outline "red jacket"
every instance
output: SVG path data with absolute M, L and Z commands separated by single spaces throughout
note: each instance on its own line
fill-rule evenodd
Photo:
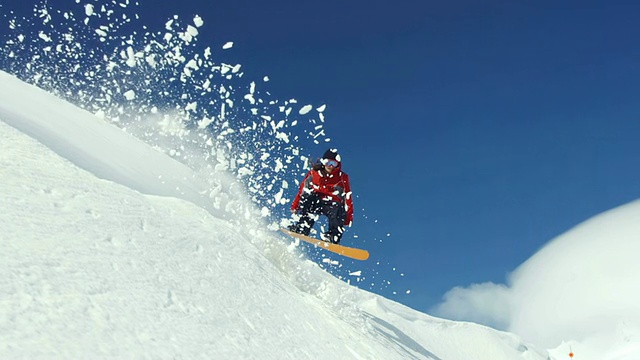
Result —
M 294 211 L 298 209 L 301 196 L 304 190 L 314 191 L 324 196 L 323 200 L 339 202 L 345 205 L 347 214 L 345 222 L 345 225 L 350 226 L 353 220 L 353 206 L 352 193 L 350 187 L 349 176 L 345 173 L 341 171 L 341 163 L 331 173 L 327 173 L 324 169 L 316 170 L 310 170 L 305 177 L 301 184 L 298 192 L 291 206 Z

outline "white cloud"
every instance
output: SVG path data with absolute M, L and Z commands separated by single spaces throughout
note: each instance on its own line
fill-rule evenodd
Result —
M 640 262 L 638 258 L 640 249 L 640 201 L 635 201 L 592 218 L 553 240 L 514 271 L 509 278 L 509 286 L 492 284 L 473 285 L 467 288 L 455 288 L 445 295 L 444 302 L 435 308 L 436 314 L 451 318 L 470 320 L 500 327 L 520 335 L 526 340 L 543 347 L 554 347 L 565 341 L 572 340 L 602 344 L 597 348 L 603 350 L 627 339 L 629 333 L 637 333 L 640 328 Z
M 460 287 L 455 287 L 444 295 L 444 301 L 433 311 L 438 315 L 449 319 L 471 321 L 491 326 L 498 329 L 504 329 L 508 326 L 509 310 L 509 290 L 506 285 L 489 283 L 477 284 L 472 285 L 468 288 Z

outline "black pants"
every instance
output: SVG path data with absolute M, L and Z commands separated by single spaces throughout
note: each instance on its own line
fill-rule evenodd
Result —
M 319 194 L 315 192 L 303 193 L 300 200 L 299 209 L 300 218 L 298 222 L 291 227 L 292 231 L 306 235 L 308 235 L 315 223 L 314 218 L 310 215 L 314 214 L 325 215 L 328 220 L 328 230 L 324 235 L 325 239 L 334 243 L 339 243 L 344 230 L 344 225 L 346 218 L 346 211 L 343 204 L 339 202 L 323 200 Z

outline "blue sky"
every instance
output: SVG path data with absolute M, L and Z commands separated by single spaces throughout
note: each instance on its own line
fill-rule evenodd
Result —
M 297 98 L 302 104 L 327 105 L 325 130 L 341 153 L 356 196 L 356 219 L 350 232 L 382 262 L 379 272 L 396 271 L 405 275 L 392 277 L 393 284 L 386 296 L 425 312 L 450 288 L 488 281 L 498 282 L 550 240 L 593 215 L 638 198 L 639 119 L 640 59 L 639 5 L 631 1 L 502 2 L 355 1 L 302 2 L 298 1 L 186 1 L 141 4 L 139 11 L 145 24 L 162 24 L 174 13 L 190 19 L 197 13 L 206 20 L 198 42 L 215 47 L 233 40 L 234 48 L 224 54 L 229 62 L 242 63 L 246 78 L 270 77 L 269 91 L 280 99 Z M 328 146 L 322 145 L 307 150 L 319 157 Z
M 364 207 L 367 220 L 357 218 L 351 231 L 366 239 L 384 239 L 383 243 L 370 245 L 405 276 L 393 280 L 398 296 L 390 296 L 419 310 L 428 310 L 449 288 L 487 281 L 504 282 L 507 275 L 548 241 L 591 216 L 638 198 L 640 191 L 638 163 L 640 124 L 639 114 L 640 72 L 639 68 L 640 6 L 634 2 L 585 1 L 551 2 L 440 2 L 342 1 L 315 2 L 279 1 L 258 4 L 244 1 L 207 6 L 185 2 L 182 10 L 202 14 L 215 37 L 212 41 L 235 41 L 233 53 L 248 76 L 270 75 L 270 90 L 281 98 L 293 97 L 304 103 L 327 104 L 327 132 L 344 156 L 344 168 L 351 177 L 359 214 Z M 320 155 L 326 146 L 308 150 Z

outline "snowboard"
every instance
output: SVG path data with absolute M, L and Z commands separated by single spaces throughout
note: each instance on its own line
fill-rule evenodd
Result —
M 304 235 L 293 232 L 286 229 L 281 228 L 280 230 L 284 233 L 295 238 L 299 239 L 324 249 L 346 257 L 358 260 L 367 260 L 369 257 L 369 252 L 365 250 L 361 249 L 348 247 L 341 245 L 328 242 L 318 239 Z

